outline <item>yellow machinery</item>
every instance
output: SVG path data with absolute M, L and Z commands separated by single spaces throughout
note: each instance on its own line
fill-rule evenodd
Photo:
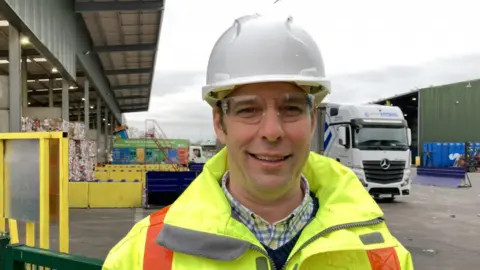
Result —
M 68 138 L 66 133 L 58 132 L 37 132 L 21 133 L 0 133 L 0 194 L 2 194 L 0 201 L 0 231 L 5 231 L 7 220 L 12 243 L 19 243 L 17 221 L 26 222 L 26 245 L 35 247 L 35 225 L 39 226 L 39 248 L 50 249 L 50 222 L 59 223 L 59 252 L 69 252 L 69 238 L 68 165 Z

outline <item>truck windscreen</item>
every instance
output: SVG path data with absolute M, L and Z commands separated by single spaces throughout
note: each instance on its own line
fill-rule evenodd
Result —
M 354 128 L 354 131 L 352 135 L 353 139 L 353 147 L 362 150 L 383 150 L 404 151 L 409 149 L 408 142 L 407 131 L 405 127 L 395 126 L 362 126 Z

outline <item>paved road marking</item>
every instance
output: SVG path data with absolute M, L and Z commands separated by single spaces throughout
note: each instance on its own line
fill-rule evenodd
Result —
M 143 220 L 144 215 L 144 211 L 143 210 L 145 209 L 141 208 L 136 208 L 135 210 L 134 221 L 135 223 L 139 222 L 142 218 Z

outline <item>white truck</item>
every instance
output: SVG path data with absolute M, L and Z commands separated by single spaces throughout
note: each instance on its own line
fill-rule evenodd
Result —
M 194 163 L 206 163 L 207 159 L 208 159 L 205 154 L 205 152 L 201 146 L 197 145 L 190 145 L 189 150 L 189 162 Z
M 312 151 L 328 156 L 351 168 L 363 185 L 374 198 L 379 199 L 393 200 L 398 197 L 411 195 L 411 153 L 409 147 L 411 143 L 411 132 L 400 108 L 392 106 L 332 104 L 328 103 L 319 105 L 317 116 L 317 128 L 312 143 Z

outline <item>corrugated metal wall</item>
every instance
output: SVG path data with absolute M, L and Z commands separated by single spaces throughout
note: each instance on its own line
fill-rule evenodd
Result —
M 6 2 L 17 14 L 27 26 L 35 35 L 49 50 L 58 60 L 73 79 L 76 79 L 76 24 L 74 9 L 74 1 L 66 0 L 6 0 Z
M 480 80 L 464 82 L 431 88 L 421 89 L 419 94 L 420 96 L 420 139 L 419 150 L 423 150 L 423 143 L 430 142 L 451 142 L 480 141 Z

